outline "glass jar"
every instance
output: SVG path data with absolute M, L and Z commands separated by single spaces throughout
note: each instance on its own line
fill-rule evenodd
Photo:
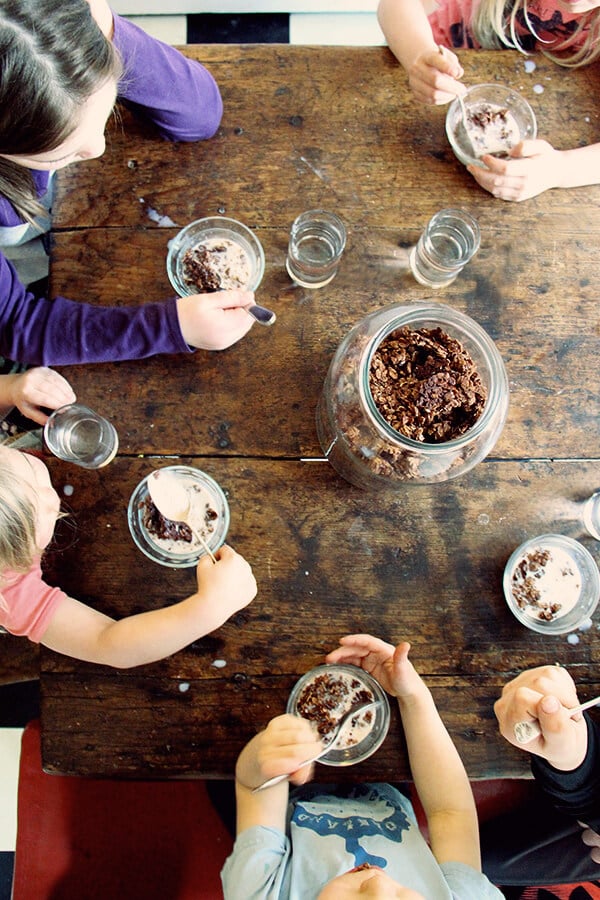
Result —
M 490 452 L 501 432 L 507 415 L 509 394 L 507 376 L 503 361 L 493 341 L 477 323 L 465 314 L 439 303 L 425 302 L 392 305 L 370 314 L 353 328 L 339 346 L 331 363 L 317 408 L 316 419 L 318 438 L 324 453 L 338 473 L 352 484 L 369 491 L 397 490 L 405 484 L 434 483 L 448 480 L 469 471 Z M 372 359 L 381 343 L 404 325 L 412 330 L 438 328 L 459 342 L 472 359 L 486 392 L 483 410 L 471 428 L 458 437 L 442 443 L 425 443 L 406 437 L 389 424 L 378 409 L 371 392 L 369 378 Z

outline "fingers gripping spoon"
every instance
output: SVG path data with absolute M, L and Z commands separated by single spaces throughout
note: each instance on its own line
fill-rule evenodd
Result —
M 213 562 L 216 563 L 216 559 L 207 542 L 191 522 L 190 498 L 187 492 L 177 477 L 168 472 L 156 470 L 148 478 L 148 488 L 152 501 L 162 515 L 169 520 L 186 524 Z
M 333 737 L 322 749 L 319 753 L 309 759 L 302 762 L 298 768 L 302 768 L 318 760 L 336 747 L 340 739 L 344 734 L 345 726 L 358 715 L 366 712 L 379 706 L 381 702 L 379 699 L 358 705 L 351 709 L 342 716 L 336 726 Z M 252 793 L 256 793 L 281 782 L 288 779 L 289 773 L 275 776 L 259 785 L 253 789 Z
M 517 742 L 522 744 L 527 743 L 535 739 L 541 734 L 541 730 L 538 721 L 522 721 L 515 724 L 514 728 L 514 732 Z M 570 717 L 576 714 L 594 706 L 600 704 L 600 697 L 597 697 L 569 710 Z

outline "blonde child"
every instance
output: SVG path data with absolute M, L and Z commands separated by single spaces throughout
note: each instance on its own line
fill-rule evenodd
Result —
M 116 621 L 45 583 L 42 578 L 40 557 L 51 541 L 61 502 L 51 483 L 48 469 L 39 458 L 5 446 L 0 446 L 0 625 L 13 634 L 24 635 L 60 653 L 91 662 L 125 668 L 152 662 L 171 655 L 200 637 L 220 627 L 230 616 L 250 603 L 256 595 L 256 583 L 249 564 L 229 546 L 223 546 L 218 552 L 216 565 L 205 555 L 197 565 L 197 590 L 183 601 L 159 610 L 153 610 Z
M 453 49 L 474 48 L 500 49 L 513 48 L 522 52 L 540 50 L 560 65 L 574 67 L 590 64 L 600 53 L 600 0 L 441 0 L 429 4 L 429 17 L 421 0 L 379 0 L 378 18 L 390 48 L 407 73 L 412 91 L 418 101 L 428 104 L 446 104 L 467 88 L 460 82 L 464 72 Z M 488 155 L 481 157 L 486 166 L 469 166 L 468 170 L 482 187 L 498 198 L 510 201 L 523 201 L 552 188 L 566 188 L 600 183 L 600 143 L 559 151 L 544 139 L 523 141 L 511 150 L 512 159 L 504 160 Z
M 503 896 L 481 873 L 476 810 L 467 775 L 434 704 L 430 692 L 408 660 L 409 644 L 404 642 L 395 647 L 367 634 L 343 637 L 338 648 L 328 655 L 327 662 L 359 665 L 372 674 L 398 702 L 415 785 L 427 816 L 431 850 L 419 831 L 410 802 L 400 791 L 388 784 L 356 785 L 345 790 L 316 785 L 293 791 L 289 810 L 289 784 L 287 780 L 255 794 L 252 789 L 273 776 L 286 773 L 294 785 L 306 784 L 313 772 L 313 766 L 298 767 L 318 752 L 322 745 L 308 720 L 288 715 L 276 717 L 241 750 L 236 769 L 237 839 L 222 872 L 225 900 L 287 900 L 294 897 L 304 900 L 349 900 L 353 898 L 398 898 L 402 900 L 484 900 Z
M 14 377 L 0 377 L 0 411 L 14 406 L 41 425 L 47 418 L 42 407 L 53 409 L 63 404 L 70 388 L 56 374 L 48 375 L 48 366 L 136 359 L 164 353 L 188 353 L 197 348 L 220 351 L 245 336 L 253 321 L 244 308 L 254 303 L 252 291 L 227 291 L 110 308 L 98 307 L 57 296 L 50 300 L 39 290 L 26 287 L 42 273 L 25 271 L 31 260 L 26 251 L 49 227 L 53 172 L 66 166 L 101 156 L 105 148 L 104 130 L 117 98 L 130 106 L 136 114 L 151 122 L 162 137 L 177 141 L 195 141 L 212 137 L 222 116 L 222 101 L 215 81 L 205 67 L 144 33 L 139 27 L 113 14 L 105 0 L 0 0 L 0 313 L 0 352 L 5 362 L 0 372 Z M 13 363 L 39 367 L 23 375 Z

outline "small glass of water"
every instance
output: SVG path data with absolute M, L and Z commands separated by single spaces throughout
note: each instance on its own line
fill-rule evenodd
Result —
M 600 489 L 597 489 L 586 501 L 583 508 L 583 522 L 586 529 L 593 538 L 600 541 Z
M 291 227 L 286 265 L 287 271 L 293 281 L 304 287 L 313 289 L 323 287 L 334 278 L 346 243 L 346 229 L 340 218 L 335 214 L 322 210 L 310 210 L 301 214 L 296 218 Z
M 110 422 L 82 404 L 71 404 L 62 407 L 52 413 L 44 426 L 44 437 L 46 445 L 52 454 L 58 458 L 85 468 L 94 469 L 101 468 L 112 461 L 118 450 L 118 435 L 114 427 Z
M 478 251 L 480 244 L 480 230 L 476 220 L 467 212 L 457 209 L 443 209 L 434 215 L 427 225 L 416 246 L 411 249 L 409 260 L 412 273 L 417 282 L 432 288 L 443 287 L 453 282 L 459 273 Z

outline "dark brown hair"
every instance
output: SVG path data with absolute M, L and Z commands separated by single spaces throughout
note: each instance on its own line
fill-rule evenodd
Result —
M 80 109 L 87 99 L 112 78 L 117 80 L 122 70 L 118 55 L 93 18 L 87 0 L 0 0 L 0 154 L 30 156 L 56 149 L 77 128 Z M 0 156 L 0 193 L 7 197 L 21 216 L 30 222 L 44 210 L 38 202 L 30 171 Z

